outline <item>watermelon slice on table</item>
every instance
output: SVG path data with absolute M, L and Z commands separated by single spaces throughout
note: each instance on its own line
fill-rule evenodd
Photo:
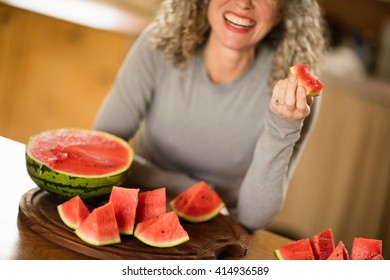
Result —
M 309 72 L 309 65 L 307 64 L 298 64 L 291 67 L 290 68 L 290 73 L 298 79 L 298 85 L 302 86 L 305 90 L 307 95 L 310 96 L 317 96 L 321 95 L 322 92 L 324 87 L 323 83 L 318 79 L 312 76 Z
M 339 241 L 339 242 L 333 251 L 327 259 L 328 260 L 348 260 L 349 258 L 349 254 L 343 242 L 341 241 Z
M 316 260 L 324 260 L 328 259 L 328 258 L 334 250 L 335 248 L 334 240 L 332 231 L 330 228 L 322 232 L 315 234 L 310 240 L 310 241 L 313 251 L 314 256 Z
M 170 205 L 175 212 L 176 212 L 178 216 L 190 222 L 194 223 L 207 221 L 213 218 L 221 212 L 225 205 L 219 195 L 218 195 L 206 182 L 202 181 L 192 186 L 174 198 L 170 203 Z
M 59 205 L 57 207 L 58 212 L 61 219 L 64 223 L 66 225 L 70 228 L 73 229 L 77 229 L 82 222 L 89 216 L 90 212 L 90 211 L 82 200 L 79 196 L 75 196 Z
M 152 218 L 157 217 L 165 213 L 166 213 L 166 187 L 161 187 L 163 188 L 158 188 L 154 190 L 148 191 L 144 191 L 139 193 L 137 213 L 137 221 L 142 222 Z
M 115 212 L 114 207 L 112 202 L 109 202 L 92 210 L 91 214 L 84 220 L 76 230 L 75 233 L 78 237 L 89 244 L 98 246 L 103 245 L 115 244 L 121 242 L 120 235 L 117 223 L 115 216 Z
M 369 260 L 379 255 L 382 255 L 382 240 L 372 239 L 359 237 L 355 237 L 353 242 L 350 259 L 353 260 Z
M 135 221 L 139 190 L 138 188 L 129 188 L 114 186 L 112 189 L 109 199 L 110 202 L 112 202 L 114 207 L 116 220 L 118 225 L 119 233 L 127 235 L 132 235 L 134 230 Z
M 278 249 L 274 251 L 274 253 L 277 259 L 282 260 L 315 260 L 314 255 L 312 249 L 312 247 L 308 238 L 304 239 L 302 239 L 295 241 L 283 246 Z
M 137 223 L 136 228 L 134 232 L 134 236 L 142 242 L 150 246 L 162 248 L 171 247 L 176 246 L 185 242 L 189 240 L 189 236 L 188 234 L 181 225 L 178 217 L 174 211 L 169 211 L 157 217 L 149 219 L 143 222 Z

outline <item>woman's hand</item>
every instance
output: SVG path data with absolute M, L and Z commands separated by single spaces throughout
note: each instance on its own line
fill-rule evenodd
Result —
M 306 118 L 310 113 L 310 107 L 314 101 L 312 96 L 307 96 L 305 90 L 302 86 L 298 86 L 298 81 L 293 75 L 283 80 L 279 80 L 274 87 L 272 97 L 269 105 L 271 110 L 276 114 L 288 120 L 298 120 Z

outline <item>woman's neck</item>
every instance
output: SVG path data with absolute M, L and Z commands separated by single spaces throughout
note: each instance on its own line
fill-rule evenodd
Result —
M 234 50 L 226 48 L 216 42 L 211 38 L 210 38 L 206 44 L 204 54 L 205 65 L 208 72 L 209 77 L 211 81 L 217 84 L 221 84 L 229 82 L 238 78 L 250 67 L 254 60 L 255 54 L 255 49 L 238 50 Z

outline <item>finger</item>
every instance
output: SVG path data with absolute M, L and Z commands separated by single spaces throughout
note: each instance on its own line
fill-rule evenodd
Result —
M 290 76 L 288 79 L 287 86 L 285 94 L 285 102 L 287 109 L 291 111 L 295 110 L 296 106 L 297 98 L 296 99 L 297 84 L 297 80 L 294 76 Z
M 310 112 L 310 108 L 307 102 L 307 98 L 306 93 L 304 88 L 300 86 L 298 86 L 297 91 L 297 100 L 296 107 L 298 111 L 303 113 L 305 115 L 309 113 Z
M 285 103 L 285 98 L 287 87 L 287 80 L 281 80 L 280 82 L 279 80 L 279 85 L 277 91 L 277 105 L 284 105 Z
M 307 104 L 311 107 L 314 102 L 314 100 L 313 96 L 308 96 L 306 97 L 307 101 Z
M 273 91 L 271 102 L 271 106 L 274 107 L 279 106 L 281 104 L 279 96 L 279 92 L 282 84 L 282 82 L 280 79 L 275 85 Z

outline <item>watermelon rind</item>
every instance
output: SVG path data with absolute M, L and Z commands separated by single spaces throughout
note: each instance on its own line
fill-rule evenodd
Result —
M 137 239 L 143 243 L 153 247 L 162 248 L 174 247 L 188 241 L 190 239 L 188 234 L 182 226 L 181 227 L 180 221 L 176 213 L 171 211 L 160 216 L 138 223 L 135 228 L 134 235 Z
M 94 198 L 107 195 L 111 192 L 113 186 L 123 184 L 126 178 L 134 158 L 134 152 L 128 143 L 122 139 L 111 134 L 102 131 L 72 128 L 62 128 L 64 129 L 48 130 L 36 135 L 32 136 L 27 143 L 25 155 L 27 172 L 33 182 L 35 182 L 37 186 L 49 192 L 66 198 L 70 198 L 75 196 L 79 196 L 84 199 Z M 123 167 L 117 170 L 98 175 L 85 175 L 73 174 L 52 168 L 32 155 L 29 149 L 31 143 L 38 137 L 47 133 L 57 132 L 62 130 L 65 134 L 68 131 L 84 131 L 88 133 L 101 135 L 115 141 L 121 144 L 124 148 L 128 150 L 128 155 L 127 164 Z

